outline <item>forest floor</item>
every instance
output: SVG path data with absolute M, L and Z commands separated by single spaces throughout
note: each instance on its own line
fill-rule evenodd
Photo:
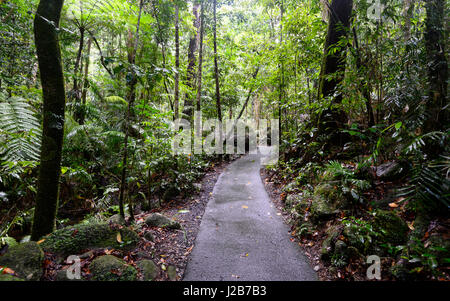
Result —
M 157 276 L 154 280 L 158 281 L 175 280 L 179 280 L 183 278 L 184 273 L 187 261 L 198 233 L 200 225 L 206 206 L 211 198 L 214 186 L 220 174 L 229 163 L 229 161 L 223 161 L 212 165 L 200 182 L 201 187 L 198 192 L 183 200 L 177 198 L 167 203 L 163 203 L 161 207 L 150 211 L 136 214 L 135 218 L 137 223 L 142 223 L 142 227 L 138 233 L 141 238 L 137 248 L 128 253 L 121 253 L 120 251 L 103 249 L 95 250 L 91 250 L 80 256 L 81 260 L 82 276 L 86 279 L 90 278 L 89 264 L 97 257 L 107 254 L 111 254 L 124 260 L 131 265 L 135 265 L 135 262 L 142 259 L 150 259 L 160 268 Z M 143 222 L 148 215 L 155 212 L 160 213 L 175 220 L 181 224 L 182 228 L 178 230 L 154 227 L 149 227 Z M 59 271 L 66 268 L 65 263 L 59 263 L 58 259 L 50 254 L 46 254 L 46 259 L 43 280 L 56 280 L 56 276 Z M 168 271 L 170 266 L 176 267 L 176 277 L 173 276 L 169 277 Z M 152 233 L 153 241 L 144 238 L 144 234 Z

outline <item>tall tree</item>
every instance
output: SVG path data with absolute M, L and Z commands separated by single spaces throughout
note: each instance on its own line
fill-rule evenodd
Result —
M 352 9 L 352 0 L 333 0 L 330 6 L 328 6 L 329 16 L 328 28 L 324 48 L 324 52 L 318 94 L 319 99 L 333 96 L 339 84 L 343 79 L 343 74 L 345 70 L 345 61 L 346 57 L 347 43 L 338 44 L 340 40 L 346 37 L 350 26 L 350 21 Z M 325 122 L 327 128 L 336 128 L 346 121 L 345 113 L 341 110 L 328 110 L 323 113 L 321 120 Z M 339 92 L 332 100 L 332 103 L 339 104 L 342 102 L 342 96 Z M 336 49 L 331 48 L 336 47 Z
M 196 57 L 196 53 L 198 49 L 199 45 L 200 23 L 200 19 L 198 14 L 198 10 L 200 6 L 200 4 L 194 0 L 193 9 L 194 20 L 193 23 L 195 30 L 194 34 L 190 37 L 188 51 L 188 64 L 187 69 L 186 84 L 189 88 L 194 89 L 195 87 L 195 82 L 196 74 L 195 76 Z M 183 113 L 187 115 L 189 119 L 193 116 L 193 97 L 190 92 L 187 92 L 185 96 L 184 108 Z
M 31 239 L 35 241 L 54 230 L 59 196 L 59 184 L 61 169 L 61 157 L 64 133 L 65 93 L 64 79 L 58 35 L 61 12 L 64 0 L 41 0 L 34 19 L 34 34 L 43 95 L 43 128 L 38 183 L 38 187 Z
M 143 0 L 140 0 L 138 16 L 134 40 L 133 42 L 131 31 L 129 33 L 128 57 L 130 79 L 127 79 L 128 93 L 127 97 L 128 103 L 128 107 L 125 118 L 125 130 L 123 154 L 122 162 L 121 181 L 119 197 L 119 211 L 122 218 L 125 218 L 124 205 L 124 192 L 126 188 L 126 175 L 128 155 L 128 141 L 130 129 L 130 123 L 132 116 L 131 112 L 133 108 L 136 95 L 136 90 L 137 80 L 134 66 L 136 61 L 136 55 L 139 42 L 139 35 L 141 16 L 143 8 Z M 130 220 L 134 220 L 133 209 L 130 203 L 129 211 L 130 215 Z
M 216 101 L 217 114 L 219 121 L 222 121 L 221 102 L 220 92 L 219 79 L 218 61 L 217 44 L 217 17 L 216 13 L 217 5 L 217 0 L 213 0 L 213 18 L 214 16 L 213 32 L 214 56 L 215 78 Z
M 426 18 L 425 41 L 428 60 L 429 99 L 426 106 L 429 116 L 426 121 L 424 126 L 426 131 L 430 131 L 442 128 L 448 126 L 449 112 L 447 96 L 448 66 L 446 57 L 445 24 L 445 0 L 426 0 Z
M 199 64 L 198 68 L 197 85 L 197 104 L 196 110 L 199 111 L 201 110 L 201 105 L 202 83 L 202 74 L 203 52 L 203 47 L 204 25 L 204 2 L 203 0 L 201 1 L 200 26 L 200 32 L 199 53 Z
M 174 118 L 177 119 L 179 118 L 179 74 L 180 58 L 179 47 L 180 49 L 179 34 L 179 7 L 178 3 L 175 3 L 175 70 L 176 68 L 175 75 L 174 100 Z

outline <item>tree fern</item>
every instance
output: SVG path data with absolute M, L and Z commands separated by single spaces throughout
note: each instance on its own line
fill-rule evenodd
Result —
M 2 161 L 35 161 L 39 160 L 41 140 L 41 129 L 38 119 L 34 116 L 34 112 L 31 106 L 24 99 L 17 97 L 12 97 L 0 103 L 0 157 Z

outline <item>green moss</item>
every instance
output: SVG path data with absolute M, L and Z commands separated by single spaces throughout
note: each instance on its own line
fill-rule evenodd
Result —
M 181 225 L 180 223 L 161 214 L 157 213 L 152 213 L 146 218 L 145 223 L 150 226 L 157 227 L 173 229 L 181 229 Z
M 19 244 L 8 249 L 7 253 L 1 256 L 0 257 L 0 266 L 7 267 L 15 271 L 18 276 L 25 279 L 30 280 L 39 280 L 42 275 L 43 271 L 43 266 L 44 254 L 42 250 L 36 242 L 28 242 L 26 243 Z
M 393 212 L 389 211 L 380 210 L 376 210 L 374 214 L 374 218 L 373 222 L 374 230 L 380 234 L 381 241 L 395 245 L 400 245 L 406 242 L 409 229 L 406 223 L 399 217 Z
M 10 237 L 3 237 L 1 238 L 0 239 L 0 246 L 4 246 L 2 245 L 7 244 L 9 248 L 10 247 L 13 247 L 19 244 L 17 242 L 14 238 Z
M 125 261 L 111 255 L 104 255 L 106 256 L 101 256 L 92 261 L 92 263 L 88 266 L 92 274 L 92 280 L 99 281 L 133 281 L 137 280 L 137 271 L 134 267 L 127 265 Z
M 136 263 L 141 272 L 143 276 L 143 280 L 148 281 L 154 280 L 157 276 L 159 272 L 157 266 L 153 261 L 149 260 L 141 260 Z
M 338 212 L 333 204 L 331 204 L 328 200 L 321 197 L 315 196 L 313 200 L 312 201 L 310 210 L 311 212 L 311 217 L 312 219 L 315 223 L 319 223 L 330 219 L 338 213 Z
M 98 248 L 106 248 L 108 247 L 116 249 L 129 250 L 133 249 L 137 244 L 139 240 L 139 236 L 133 231 L 124 227 L 120 230 L 119 226 L 100 223 L 99 224 L 81 225 L 81 224 L 64 228 L 54 232 L 45 238 L 45 240 L 41 245 L 43 249 L 47 252 L 55 253 L 65 255 L 74 254 L 78 254 L 87 249 Z M 118 234 L 120 233 L 120 239 L 118 239 Z
M 7 274 L 2 274 L 4 275 L 0 275 L 0 282 L 3 281 L 24 281 L 23 279 Z

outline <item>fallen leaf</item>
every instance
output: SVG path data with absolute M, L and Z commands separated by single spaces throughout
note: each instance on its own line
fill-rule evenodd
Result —
M 243 210 L 244 209 L 248 209 L 249 207 L 245 205 L 242 205 Z
M 37 244 L 40 244 L 46 240 L 44 239 L 42 239 L 38 241 Z
M 118 232 L 117 235 L 116 240 L 117 238 L 117 242 L 121 244 L 122 243 L 124 242 L 122 241 L 120 232 Z
M 7 267 L 1 267 L 0 265 L 0 274 L 8 274 L 12 275 L 16 273 L 11 269 Z
M 397 208 L 398 206 L 399 205 L 395 203 L 395 202 L 387 204 L 389 205 L 389 207 L 393 208 Z

